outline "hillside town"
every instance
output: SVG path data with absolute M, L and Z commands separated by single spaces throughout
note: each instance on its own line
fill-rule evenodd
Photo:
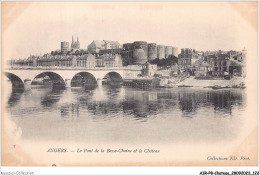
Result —
M 224 51 L 220 50 L 216 51 L 198 51 L 195 49 L 183 48 L 179 51 L 178 47 L 146 42 L 147 41 L 136 41 L 132 43 L 124 43 L 122 46 L 118 41 L 100 40 L 94 40 L 88 45 L 86 49 L 82 49 L 78 38 L 75 41 L 72 35 L 71 45 L 68 41 L 62 41 L 60 49 L 41 55 L 32 55 L 24 59 L 10 60 L 9 65 L 13 68 L 25 67 L 52 68 L 90 69 L 115 68 L 113 67 L 135 68 L 140 69 L 139 75 L 130 75 L 125 80 L 124 85 L 154 85 L 164 87 L 184 86 L 185 87 L 200 86 L 217 88 L 220 87 L 244 87 L 244 79 L 246 76 L 246 56 L 247 52 L 245 48 L 240 51 Z

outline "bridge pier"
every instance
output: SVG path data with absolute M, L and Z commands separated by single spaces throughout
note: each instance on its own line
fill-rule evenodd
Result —
M 24 82 L 24 89 L 27 90 L 31 90 L 31 82 L 33 82 L 29 79 L 25 79 Z
M 66 88 L 72 87 L 71 86 L 71 79 L 65 79 L 65 84 Z
M 102 79 L 98 78 L 97 80 L 97 84 L 98 86 L 102 86 Z
M 84 70 L 81 68 L 77 69 L 68 67 L 69 68 L 65 70 L 52 67 L 41 68 L 33 67 L 29 68 L 29 67 L 19 68 L 9 68 L 3 73 L 11 80 L 13 89 L 31 89 L 31 83 L 36 77 L 38 78 L 47 76 L 51 79 L 53 84 L 53 88 L 60 88 L 71 87 L 71 81 L 74 87 L 74 81 L 78 77 L 74 77 L 79 74 L 82 77 L 87 79 L 82 80 L 82 84 L 91 84 L 95 85 L 102 86 L 102 81 L 105 80 L 104 78 L 112 77 L 112 80 L 110 82 L 115 82 L 120 77 L 124 78 L 126 74 L 125 72 L 129 73 L 136 72 L 136 70 L 128 69 L 122 67 L 110 68 L 96 68 Z M 109 82 L 108 79 L 106 82 Z

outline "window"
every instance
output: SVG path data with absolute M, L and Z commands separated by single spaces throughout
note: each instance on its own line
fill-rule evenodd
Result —
M 200 72 L 201 71 L 204 71 L 206 69 L 203 67 L 199 67 Z

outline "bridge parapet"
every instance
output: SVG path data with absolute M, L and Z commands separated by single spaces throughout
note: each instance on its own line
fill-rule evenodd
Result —
M 10 74 L 16 75 L 22 82 L 23 84 L 28 83 L 26 84 L 32 83 L 28 80 L 33 81 L 37 76 L 42 75 L 46 75 L 53 79 L 60 84 L 66 85 L 66 87 L 69 87 L 74 76 L 78 74 L 79 73 L 88 73 L 94 77 L 99 84 L 101 83 L 104 77 L 108 74 L 113 77 L 113 80 L 118 80 L 114 78 L 118 76 L 119 74 L 122 80 L 128 77 L 136 77 L 141 71 L 139 67 L 134 68 L 124 67 L 107 67 L 85 68 L 74 68 L 62 67 L 64 68 L 58 67 L 11 67 L 13 68 L 9 68 L 5 69 L 5 73 Z
M 137 68 L 121 67 L 96 67 L 92 68 L 82 67 L 59 67 L 61 66 L 57 67 L 30 67 L 26 66 L 28 67 L 9 67 L 5 69 L 8 70 L 141 70 L 141 68 Z

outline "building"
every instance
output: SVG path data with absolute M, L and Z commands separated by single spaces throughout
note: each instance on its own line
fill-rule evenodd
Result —
M 172 54 L 173 49 L 172 46 L 165 46 L 165 57 L 163 58 L 168 58 L 170 54 L 171 56 Z
M 37 66 L 44 67 L 55 67 L 53 66 L 60 67 L 75 67 L 76 65 L 76 56 L 60 55 L 53 56 L 51 55 L 46 55 L 42 56 L 39 56 L 37 60 Z
M 123 48 L 126 52 L 127 51 L 133 50 L 133 43 L 126 43 L 124 45 L 123 43 Z
M 95 53 L 99 53 L 100 50 L 105 49 L 105 42 L 103 41 L 98 40 L 94 40 L 88 47 L 88 51 L 93 54 Z
M 55 66 L 70 67 L 75 67 L 76 65 L 76 58 L 78 57 L 72 56 L 67 55 L 65 56 L 61 56 L 59 60 L 60 64 L 61 65 L 57 65 Z M 57 61 L 57 59 L 54 60 Z
M 118 41 L 115 41 L 103 40 L 105 44 L 104 43 L 105 47 L 106 50 L 111 49 L 118 49 L 122 48 L 122 47 Z
M 146 62 L 142 67 L 142 75 L 145 76 L 151 76 L 149 77 L 153 76 L 154 76 L 154 75 L 157 71 L 157 65 L 151 64 L 148 62 Z
M 77 67 L 93 68 L 96 66 L 95 60 L 96 62 L 95 56 L 91 54 L 84 54 L 86 55 L 78 56 L 76 60 L 77 60 Z
M 203 59 L 204 57 L 204 52 L 200 51 L 196 51 L 196 56 L 197 54 L 198 59 Z
M 28 66 L 33 66 L 33 67 L 37 66 L 37 57 L 33 55 L 33 56 L 28 57 L 28 59 L 26 59 L 25 64 Z
M 71 55 L 54 55 L 56 56 L 49 55 L 39 56 L 37 59 L 37 66 L 40 67 L 79 67 L 94 68 L 95 66 L 95 56 L 94 56 L 90 54 L 87 54 L 79 56 Z
M 88 47 L 88 51 L 91 53 L 99 53 L 101 49 L 102 50 L 115 49 L 123 48 L 122 47 L 119 43 L 118 41 L 101 40 L 93 40 L 93 41 Z
M 148 61 L 151 61 L 157 58 L 157 47 L 156 43 L 148 43 Z
M 123 65 L 124 66 L 132 65 L 133 63 L 133 59 L 134 61 L 133 56 L 133 43 L 127 43 L 123 44 L 123 47 L 121 53 L 120 53 L 122 57 Z
M 204 61 L 208 62 L 209 63 L 213 62 L 211 61 L 217 58 L 216 55 L 212 54 L 214 55 L 210 54 L 212 55 L 208 55 L 204 56 Z
M 122 57 L 123 65 L 124 66 L 132 65 L 134 60 L 133 57 L 133 52 L 134 54 L 133 49 L 133 43 L 126 43 L 122 45 L 124 46 L 123 47 L 121 53 L 120 53 Z
M 77 36 L 77 41 L 74 42 L 73 36 L 72 37 L 71 49 L 73 50 L 78 49 L 80 49 L 80 43 L 78 39 L 78 38 Z
M 122 60 L 121 55 L 115 54 L 116 55 L 108 54 L 110 55 L 106 55 L 103 60 L 104 67 L 122 67 Z
M 216 58 L 212 59 L 212 63 L 211 61 L 212 67 L 212 75 L 218 77 L 222 77 L 226 75 L 229 75 L 229 71 L 230 61 L 229 55 L 225 54 L 219 54 Z
M 66 67 L 72 67 L 73 64 L 71 63 L 73 62 L 75 66 L 76 58 L 76 57 L 66 55 L 62 56 L 60 55 L 56 55 L 58 56 L 51 56 L 47 58 L 47 62 L 49 62 L 48 66 Z M 45 65 L 47 64 L 46 62 Z
M 104 57 L 96 57 L 95 60 L 95 64 L 96 62 L 95 66 L 98 67 L 104 67 L 103 58 Z
M 190 71 L 191 67 L 194 62 L 198 60 L 199 56 L 198 55 L 194 49 L 184 48 L 186 49 L 181 49 L 181 53 L 178 56 L 178 64 L 181 71 Z
M 246 73 L 245 68 L 246 68 L 244 63 L 241 62 L 233 59 L 230 60 L 229 69 L 229 73 L 233 76 L 241 76 L 245 77 L 246 75 Z
M 43 56 L 39 56 L 37 59 L 37 66 L 40 67 L 47 67 L 56 66 L 56 62 L 59 60 L 57 59 L 56 61 L 55 57 L 56 56 L 49 55 L 45 55 Z M 57 66 L 60 66 L 59 63 Z M 59 57 L 61 57 L 60 55 Z
M 133 64 L 138 65 L 140 65 L 146 63 L 148 60 L 147 55 L 148 57 L 148 45 L 146 41 L 135 41 L 133 44 Z
M 165 58 L 165 46 L 163 45 L 157 45 L 157 58 L 161 59 Z
M 117 48 L 119 49 L 103 49 L 99 51 L 100 56 L 101 55 L 106 54 L 121 54 L 123 50 L 122 48 Z
M 172 50 L 172 54 L 177 57 L 178 57 L 179 51 L 178 52 L 178 47 L 173 47 Z
M 243 49 L 242 52 L 236 52 L 236 55 L 232 54 L 234 55 L 229 54 L 233 57 L 229 57 L 232 58 L 233 58 L 233 59 L 238 61 L 239 62 L 244 62 L 245 64 L 246 60 L 246 55 L 247 53 L 245 49 Z
M 69 43 L 69 42 L 64 41 L 62 42 L 61 43 L 61 53 L 64 54 L 66 54 L 69 50 L 70 52 Z
M 212 70 L 211 64 L 210 64 L 202 59 L 200 59 L 196 61 L 192 64 L 192 71 L 193 71 L 195 76 L 200 78 L 203 77 L 207 77 L 212 75 L 210 75 Z
M 233 57 L 235 59 L 233 60 L 237 60 L 239 62 L 243 62 L 245 59 L 245 55 L 241 53 L 240 53 Z
M 96 58 L 96 67 L 120 67 L 124 66 L 122 64 L 122 60 L 121 55 L 117 54 L 104 54 Z
M 165 59 L 172 55 L 176 54 L 175 55 L 177 58 L 178 49 L 177 47 L 167 46 L 162 45 L 158 45 L 155 43 L 148 43 L 145 41 L 136 41 L 132 43 L 127 43 L 123 44 L 123 49 L 121 53 L 120 53 L 124 59 L 125 60 L 130 64 L 140 65 L 144 64 L 148 61 L 152 61 L 156 59 L 157 58 L 161 59 Z

